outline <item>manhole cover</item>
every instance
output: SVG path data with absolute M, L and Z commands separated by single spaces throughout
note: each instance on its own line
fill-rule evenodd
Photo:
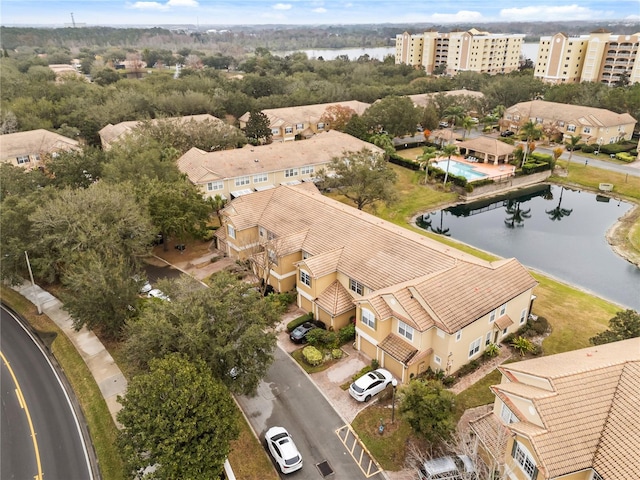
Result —
M 329 475 L 333 474 L 334 472 L 327 461 L 323 461 L 323 462 L 316 464 L 316 466 L 322 475 L 323 477 L 327 477 Z

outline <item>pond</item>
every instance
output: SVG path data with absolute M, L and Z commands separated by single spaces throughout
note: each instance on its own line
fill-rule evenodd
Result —
M 539 185 L 525 190 L 473 203 L 456 206 L 419 216 L 415 221 L 419 227 L 444 235 L 506 258 L 514 257 L 527 266 L 619 304 L 640 311 L 640 269 L 614 253 L 605 238 L 606 231 L 633 205 L 603 196 L 553 185 Z

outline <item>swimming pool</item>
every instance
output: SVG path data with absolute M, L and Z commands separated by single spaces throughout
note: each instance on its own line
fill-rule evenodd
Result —
M 472 181 L 487 177 L 489 175 L 476 171 L 474 167 L 470 165 L 453 160 L 449 160 L 449 174 L 465 177 L 468 181 Z M 435 166 L 444 171 L 447 171 L 447 160 L 442 160 L 431 164 Z

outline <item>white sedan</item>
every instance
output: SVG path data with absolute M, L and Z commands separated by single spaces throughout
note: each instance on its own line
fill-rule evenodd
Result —
M 271 454 L 274 458 L 280 469 L 283 474 L 287 474 L 301 469 L 303 465 L 302 457 L 287 430 L 283 427 L 273 426 L 265 433 L 265 440 Z
M 158 298 L 164 300 L 170 301 L 170 298 L 159 289 L 151 289 L 147 294 L 148 299 L 149 298 Z
M 349 392 L 352 397 L 358 401 L 367 402 L 370 398 L 383 390 L 392 383 L 393 377 L 391 373 L 385 369 L 379 368 L 362 376 L 352 383 L 349 389 Z

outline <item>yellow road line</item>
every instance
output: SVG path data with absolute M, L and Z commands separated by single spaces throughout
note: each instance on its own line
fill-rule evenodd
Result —
M 25 400 L 19 385 L 17 378 L 10 365 L 3 353 L 0 350 L 0 357 L 7 367 L 14 382 L 16 389 L 16 393 L 18 400 L 25 412 L 29 426 L 33 443 L 37 466 L 38 473 L 34 477 L 35 480 L 43 480 L 43 475 L 38 445 L 35 432 L 28 407 Z

